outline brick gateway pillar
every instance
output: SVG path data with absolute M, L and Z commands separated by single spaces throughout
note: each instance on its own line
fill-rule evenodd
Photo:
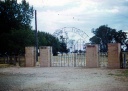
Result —
M 25 47 L 25 67 L 34 67 L 35 65 L 35 47 Z
M 86 67 L 91 68 L 95 68 L 99 67 L 98 56 L 98 45 L 97 44 L 95 45 L 87 45 L 86 50 Z
M 120 68 L 120 59 L 121 47 L 120 43 L 109 43 L 108 46 L 108 68 Z
M 48 46 L 42 46 L 39 48 L 40 54 L 39 58 L 40 66 L 41 67 L 50 67 L 51 65 L 51 59 L 52 47 Z

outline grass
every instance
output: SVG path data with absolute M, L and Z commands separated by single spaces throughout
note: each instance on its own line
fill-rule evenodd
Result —
M 6 64 L 0 64 L 0 68 L 4 68 L 11 67 L 14 65 Z
M 128 77 L 128 69 L 121 71 L 118 73 L 112 74 L 114 73 L 110 73 L 107 75 L 116 76 L 121 76 Z
M 123 81 L 124 82 L 128 82 L 128 69 L 124 69 L 126 70 L 122 70 L 118 73 L 120 74 L 115 74 L 116 78 L 116 80 Z
M 128 77 L 128 68 L 126 71 L 125 69 L 122 73 L 122 75 Z

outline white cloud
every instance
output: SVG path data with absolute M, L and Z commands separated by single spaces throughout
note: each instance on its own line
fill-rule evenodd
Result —
M 34 6 L 35 7 L 42 7 L 43 5 L 43 0 L 25 0 L 30 3 L 29 4 Z M 17 0 L 18 3 L 21 3 L 22 0 Z
M 80 29 L 84 31 L 89 35 L 92 36 L 91 29 L 93 28 L 97 28 L 101 25 L 107 24 L 112 28 L 114 28 L 118 30 L 122 29 L 123 30 L 128 30 L 128 25 L 127 27 L 128 22 L 127 20 L 128 12 L 127 14 L 128 8 L 126 4 L 128 4 L 128 0 L 25 0 L 28 1 L 30 4 L 31 6 L 32 4 L 37 11 L 38 25 L 38 30 L 40 30 L 52 33 L 56 31 L 54 30 L 60 29 L 64 27 L 75 27 Z M 34 27 L 34 20 L 32 24 Z M 22 0 L 17 0 L 20 1 Z
M 43 1 L 43 5 L 46 6 L 64 6 L 66 4 L 71 2 L 73 0 L 41 0 Z

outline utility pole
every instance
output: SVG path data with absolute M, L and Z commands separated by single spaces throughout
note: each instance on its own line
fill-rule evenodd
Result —
M 35 9 L 35 33 L 36 45 L 36 65 L 37 67 L 39 63 L 38 62 L 38 37 L 37 24 L 37 13 Z

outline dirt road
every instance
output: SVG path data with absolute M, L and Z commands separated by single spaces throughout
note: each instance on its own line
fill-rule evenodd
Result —
M 41 68 L 17 68 L 13 67 L 11 68 L 0 68 L 0 91 L 128 91 L 128 81 L 120 80 L 118 78 L 115 74 L 119 73 L 122 70 L 120 69 L 110 69 L 92 68 L 75 68 L 71 67 L 67 68 L 61 67 Z

